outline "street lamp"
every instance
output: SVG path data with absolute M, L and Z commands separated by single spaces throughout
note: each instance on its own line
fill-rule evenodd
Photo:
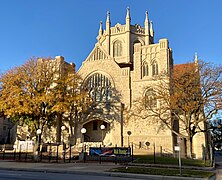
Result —
M 127 131 L 128 137 L 128 147 L 130 144 L 130 140 L 129 142 L 130 136 L 132 133 L 131 131 Z
M 123 147 L 123 115 L 124 107 L 125 107 L 124 103 L 121 103 L 121 110 L 120 119 L 120 123 L 121 129 L 120 129 L 121 143 L 121 147 Z
M 86 132 L 86 128 L 82 128 L 81 131 L 81 132 L 83 135 L 83 141 L 82 152 L 84 152 L 84 137 Z
M 62 132 L 63 144 L 64 142 L 64 130 L 67 128 L 63 125 L 61 128 Z
M 86 132 L 86 128 L 82 128 L 81 131 L 81 132 L 83 135 L 83 144 L 82 148 L 83 158 L 84 164 L 86 160 L 86 154 L 85 153 L 86 149 L 84 147 L 84 136 Z
M 64 145 L 64 130 L 67 128 L 63 125 L 61 128 L 62 132 L 62 137 L 63 147 Z
M 65 149 L 64 136 L 64 130 L 67 128 L 63 125 L 61 128 L 62 132 L 62 136 L 63 150 L 63 157 L 65 163 Z
M 103 138 L 103 130 L 105 129 L 105 125 L 102 124 L 100 127 L 100 128 L 102 132 L 102 147 L 104 145 Z
M 38 129 L 36 132 L 38 136 L 38 143 L 40 143 L 40 139 L 41 129 Z

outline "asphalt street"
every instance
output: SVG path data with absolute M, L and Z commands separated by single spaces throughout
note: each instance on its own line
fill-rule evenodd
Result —
M 125 180 L 129 179 L 129 178 L 116 177 L 101 176 L 87 175 L 89 174 L 81 175 L 76 174 L 60 173 L 52 173 L 36 172 L 18 171 L 14 171 L 0 170 L 0 180 L 63 180 L 61 179 L 68 180 L 108 180 Z M 138 180 L 140 179 L 138 179 L 130 178 L 131 179 Z

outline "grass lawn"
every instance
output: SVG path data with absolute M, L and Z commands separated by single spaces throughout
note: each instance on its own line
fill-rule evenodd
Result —
M 182 164 L 183 167 L 183 165 L 188 166 L 193 166 L 204 167 L 206 166 L 209 167 L 211 162 L 207 161 L 206 162 L 202 160 L 186 159 L 182 158 L 181 160 Z M 158 164 L 165 164 L 174 165 L 178 165 L 178 158 L 170 157 L 164 157 L 156 156 L 155 159 L 155 163 Z M 134 158 L 135 158 L 134 163 L 139 163 L 150 164 L 154 164 L 154 157 L 151 155 L 135 155 Z
M 115 172 L 129 173 L 142 174 L 159 175 L 170 176 L 180 176 L 180 172 L 179 169 L 158 168 L 134 167 L 121 167 L 119 168 L 115 168 L 110 171 Z M 204 171 L 199 171 L 186 169 L 182 169 L 182 176 L 184 177 L 188 177 L 203 178 L 210 177 L 214 175 L 216 173 Z

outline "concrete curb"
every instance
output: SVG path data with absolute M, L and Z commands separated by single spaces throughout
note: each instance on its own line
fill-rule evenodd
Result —
M 180 168 L 176 165 L 172 165 L 158 164 L 144 164 L 132 163 L 128 163 L 128 166 L 134 166 L 145 167 L 149 167 L 164 168 L 173 168 L 177 169 Z M 182 166 L 182 169 L 188 169 L 197 170 L 212 171 L 216 169 L 215 167 L 206 167 L 190 166 Z

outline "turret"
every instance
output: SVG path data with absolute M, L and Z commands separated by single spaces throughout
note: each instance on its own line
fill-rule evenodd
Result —
M 110 13 L 111 12 L 107 11 L 106 26 L 106 45 L 107 43 L 106 50 L 109 55 L 110 55 L 110 24 L 111 26 L 110 17 Z
M 126 21 L 126 31 L 130 31 L 130 25 L 131 21 L 130 14 L 130 9 L 131 8 L 127 7 Z
M 130 14 L 130 9 L 131 8 L 127 7 L 126 20 L 126 41 L 127 47 L 126 45 L 127 49 L 126 50 L 127 62 L 128 62 L 132 61 L 129 59 L 131 59 L 130 52 L 131 47 L 130 49 L 131 44 L 130 35 L 130 25 L 131 21 Z
M 150 22 L 150 35 L 152 40 L 152 44 L 154 41 L 154 33 L 153 24 L 151 20 Z
M 196 52 L 195 55 L 194 63 L 196 67 L 196 71 L 197 73 L 199 69 L 199 65 L 198 62 L 199 64 L 198 54 Z
M 149 43 L 149 24 L 148 11 L 146 11 L 146 15 L 144 24 L 145 30 L 145 45 L 148 45 Z
M 197 66 L 198 64 L 198 55 L 199 54 L 195 53 L 195 57 L 194 61 Z
M 106 24 L 106 33 L 109 34 L 110 34 L 110 24 L 111 26 L 110 17 L 110 13 L 111 12 L 107 11 L 107 15 Z
M 102 36 L 103 35 L 102 22 L 101 20 L 100 22 L 99 35 L 100 36 Z

